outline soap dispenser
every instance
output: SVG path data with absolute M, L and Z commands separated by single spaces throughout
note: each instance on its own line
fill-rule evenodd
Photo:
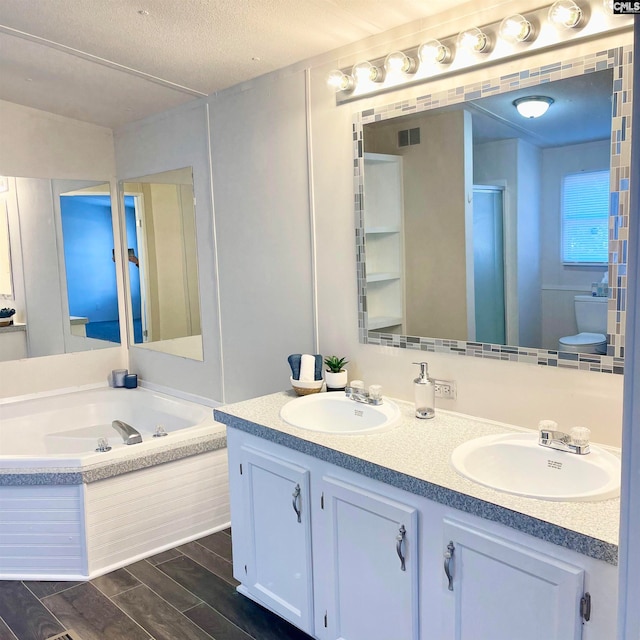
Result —
M 415 414 L 417 418 L 424 419 L 429 419 L 434 417 L 435 413 L 435 386 L 434 382 L 428 375 L 428 362 L 416 362 L 420 367 L 420 374 L 414 381 Z

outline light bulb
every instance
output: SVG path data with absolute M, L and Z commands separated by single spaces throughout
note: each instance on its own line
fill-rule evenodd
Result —
M 513 103 L 520 115 L 526 118 L 536 118 L 545 114 L 549 107 L 554 101 L 552 98 L 544 96 L 529 96 L 515 99 Z
M 388 73 L 414 73 L 417 67 L 415 59 L 409 57 L 404 53 L 400 51 L 396 51 L 389 54 L 386 58 L 384 63 L 385 71 Z
M 486 34 L 478 28 L 474 27 L 460 33 L 458 37 L 458 47 L 472 53 L 478 53 L 487 52 L 489 48 L 489 40 Z
M 440 41 L 434 39 L 426 42 L 420 46 L 418 52 L 419 58 L 422 64 L 430 65 L 437 64 L 445 64 L 451 60 L 451 52 L 449 48 L 441 43 Z
M 384 72 L 380 69 L 367 61 L 366 61 L 355 64 L 352 71 L 353 77 L 358 84 L 369 82 L 381 82 L 384 78 Z
M 500 26 L 499 33 L 501 38 L 511 43 L 523 42 L 531 38 L 533 31 L 531 23 L 521 15 L 517 14 L 508 17 L 503 20 Z
M 354 80 L 352 76 L 346 74 L 339 70 L 335 70 L 329 73 L 327 80 L 328 85 L 334 88 L 336 92 L 341 91 L 348 91 L 354 88 Z
M 548 17 L 549 21 L 556 26 L 567 28 L 574 28 L 578 27 L 583 17 L 583 13 L 580 7 L 572 0 L 558 0 L 549 8 Z

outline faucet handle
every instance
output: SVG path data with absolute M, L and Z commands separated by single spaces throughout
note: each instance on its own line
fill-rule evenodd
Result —
M 573 427 L 570 432 L 572 443 L 577 446 L 585 446 L 589 444 L 591 432 L 587 427 Z

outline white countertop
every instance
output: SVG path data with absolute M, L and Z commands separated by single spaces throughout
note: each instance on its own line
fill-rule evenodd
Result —
M 459 475 L 450 464 L 450 454 L 461 443 L 482 436 L 512 432 L 531 431 L 510 425 L 438 409 L 434 419 L 421 420 L 414 417 L 413 403 L 395 400 L 401 411 L 401 423 L 388 431 L 363 435 L 340 435 L 314 432 L 293 427 L 280 419 L 279 412 L 282 405 L 296 397 L 292 392 L 281 392 L 221 407 L 215 411 L 216 418 L 229 426 L 251 431 L 249 423 L 272 430 L 280 435 L 274 440 L 286 445 L 288 436 L 292 444 L 307 443 L 307 447 L 293 447 L 317 456 L 321 447 L 366 463 L 371 463 L 433 486 L 434 491 L 444 488 L 442 499 L 435 497 L 439 501 L 456 507 L 455 492 L 518 514 L 524 515 L 555 526 L 554 541 L 570 548 L 576 547 L 573 543 L 565 544 L 561 537 L 571 531 L 587 537 L 586 544 L 602 541 L 615 549 L 606 553 L 617 555 L 619 523 L 619 499 L 591 502 L 555 502 L 522 497 L 497 491 L 477 484 Z M 535 522 L 515 527 L 537 535 Z M 596 553 L 577 547 L 575 550 L 597 557 Z M 349 467 L 359 471 L 356 462 Z M 331 460 L 331 455 L 322 455 L 323 459 Z M 585 541 L 578 541 L 577 546 L 581 548 Z M 615 453 L 615 449 L 602 447 Z M 508 521 L 509 514 L 502 514 Z M 612 563 L 611 557 L 603 558 Z

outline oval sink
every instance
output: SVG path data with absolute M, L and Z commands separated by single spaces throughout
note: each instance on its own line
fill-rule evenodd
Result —
M 503 492 L 550 501 L 595 501 L 618 497 L 620 490 L 620 460 L 612 454 L 591 444 L 591 453 L 584 455 L 562 452 L 538 445 L 538 434 L 518 433 L 488 436 L 468 441 L 455 449 L 451 456 L 451 463 L 458 473 L 477 483 Z
M 369 405 L 355 401 L 337 392 L 312 394 L 298 398 L 287 403 L 281 408 L 280 416 L 284 421 L 293 426 L 318 432 L 346 434 L 362 434 L 386 430 L 396 425 L 400 417 L 400 411 L 397 405 L 384 397 L 382 405 Z

